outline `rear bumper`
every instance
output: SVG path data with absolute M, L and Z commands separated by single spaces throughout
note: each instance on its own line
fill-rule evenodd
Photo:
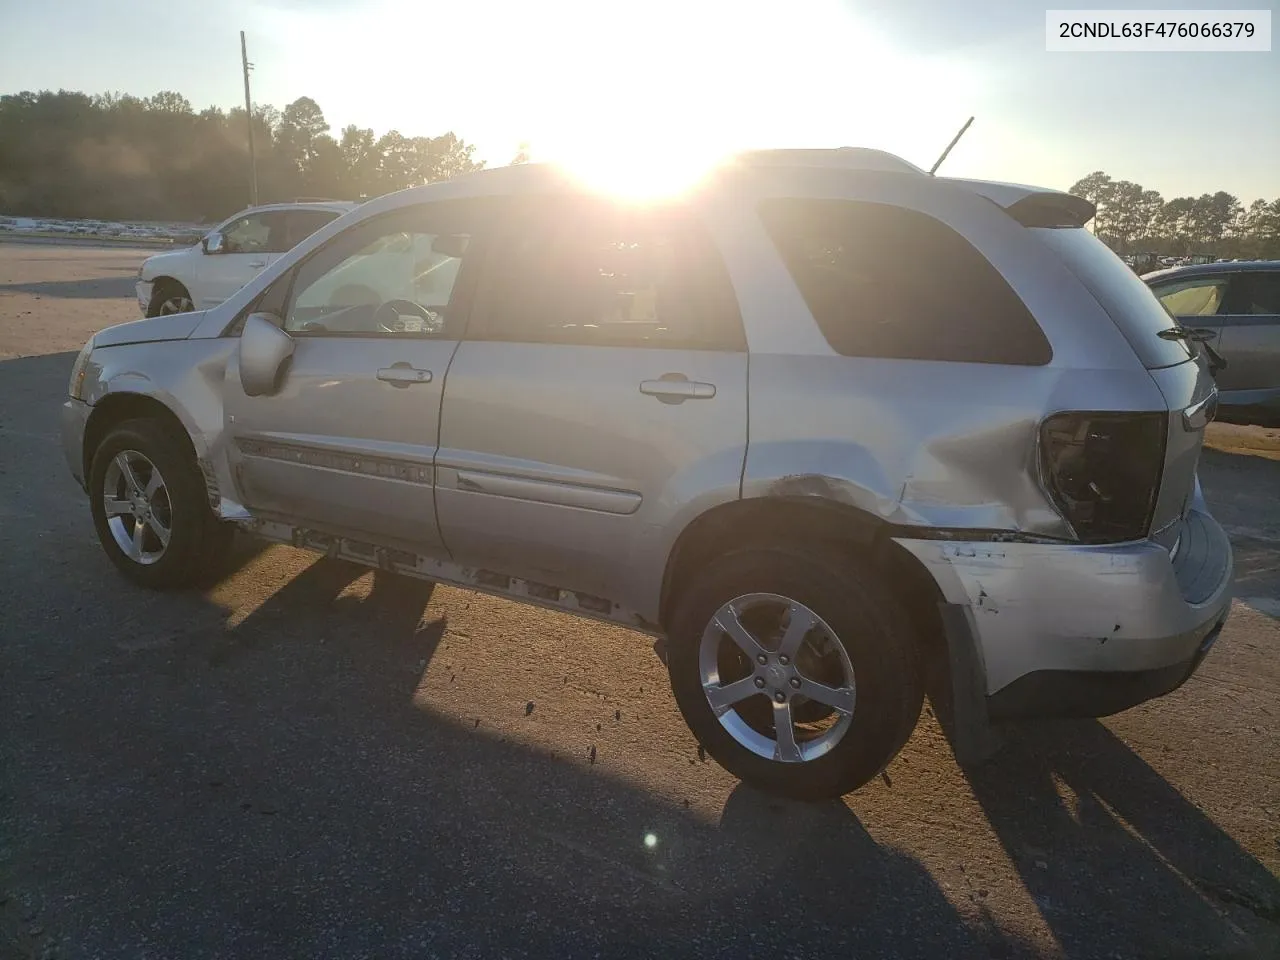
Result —
M 1138 671 L 1038 671 L 1025 675 L 1006 686 L 986 701 L 989 719 L 998 720 L 1036 717 L 1101 717 L 1110 715 L 1172 692 L 1188 680 L 1199 666 L 1219 635 L 1226 618 L 1225 610 L 1221 620 L 1210 629 L 1191 658 L 1168 666 Z
M 930 571 L 947 604 L 958 609 L 967 625 L 990 716 L 1107 715 L 1168 692 L 1180 685 L 1195 669 L 1225 620 L 1230 604 L 1232 561 L 1230 544 L 1222 528 L 1208 514 L 1197 491 L 1196 502 L 1183 523 L 1176 553 L 1152 541 L 1115 545 L 1088 546 L 1068 544 L 897 540 Z

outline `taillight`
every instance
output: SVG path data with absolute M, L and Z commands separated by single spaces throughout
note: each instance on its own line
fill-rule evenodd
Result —
M 1149 532 L 1163 473 L 1168 419 L 1168 413 L 1120 413 L 1072 412 L 1053 415 L 1043 422 L 1040 433 L 1040 450 L 1043 475 L 1047 490 L 1080 541 L 1088 543 L 1120 542 L 1145 538 Z

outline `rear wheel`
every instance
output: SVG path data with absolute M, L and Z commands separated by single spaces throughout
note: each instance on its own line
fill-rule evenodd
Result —
M 810 548 L 756 548 L 733 553 L 715 561 L 685 593 L 671 622 L 667 660 L 676 700 L 694 735 L 719 763 L 741 779 L 771 792 L 805 800 L 840 796 L 870 781 L 892 760 L 913 731 L 924 698 L 915 661 L 915 642 L 905 615 L 871 572 L 841 556 Z
M 233 527 L 218 520 L 209 507 L 204 481 L 194 460 L 186 437 L 156 420 L 137 419 L 124 422 L 110 430 L 93 456 L 89 482 L 91 509 L 98 537 L 109 558 L 130 580 L 152 589 L 195 584 L 222 564 L 232 541 Z
M 162 280 L 157 283 L 148 314 L 151 317 L 190 312 L 194 310 L 194 304 L 187 289 L 180 283 L 170 280 Z

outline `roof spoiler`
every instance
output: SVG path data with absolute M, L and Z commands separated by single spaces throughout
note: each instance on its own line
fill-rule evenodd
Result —
M 1096 212 L 1096 205 L 1087 199 L 1064 193 L 1031 194 L 1007 208 L 1006 212 L 1021 224 L 1028 227 L 1082 227 L 1092 219 Z
M 1091 201 L 1068 193 L 1030 186 L 989 181 L 943 178 L 938 179 L 972 191 L 994 202 L 1020 223 L 1029 227 L 1081 227 L 1094 217 L 1097 208 Z

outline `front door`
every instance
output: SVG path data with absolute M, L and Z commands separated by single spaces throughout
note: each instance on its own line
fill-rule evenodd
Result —
M 249 398 L 240 386 L 238 362 L 228 364 L 225 406 L 232 467 L 243 503 L 254 514 L 386 543 L 399 543 L 430 553 L 439 545 L 432 490 L 442 390 L 464 317 L 464 290 L 480 209 L 474 201 L 420 205 L 353 225 L 298 265 L 281 315 L 282 328 L 297 342 L 276 394 Z
M 515 214 L 491 249 L 479 282 L 471 324 L 450 369 L 441 422 L 441 447 L 437 460 L 437 504 L 444 541 L 456 562 L 632 605 L 638 601 L 633 569 L 649 569 L 661 538 L 697 498 L 737 498 L 747 439 L 747 352 L 736 300 L 720 257 L 694 217 L 674 214 L 625 212 L 606 206 L 558 200 Z
M 208 309 L 228 299 L 276 259 L 286 247 L 288 230 L 284 211 L 259 211 L 239 218 L 221 229 L 223 248 L 218 252 L 204 254 L 198 267 L 196 288 L 190 291 L 197 309 Z

